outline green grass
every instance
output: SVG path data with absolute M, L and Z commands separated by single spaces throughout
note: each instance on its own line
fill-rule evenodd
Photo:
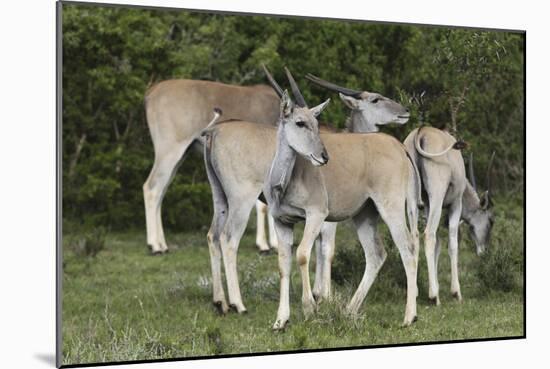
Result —
M 507 212 L 507 219 L 496 219 L 494 252 L 512 249 L 516 259 L 508 270 L 514 282 L 512 288 L 499 289 L 498 281 L 492 286 L 478 277 L 482 261 L 476 256 L 468 237 L 461 237 L 460 264 L 460 279 L 464 301 L 460 304 L 450 297 L 449 261 L 444 241 L 440 263 L 440 291 L 442 306 L 429 305 L 427 297 L 427 273 L 422 248 L 419 275 L 418 322 L 408 328 L 401 328 L 405 304 L 404 272 L 394 245 L 384 236 L 389 256 L 366 300 L 358 318 L 350 319 L 342 312 L 361 276 L 364 261 L 352 227 L 347 223 L 339 227 L 334 272 L 334 301 L 323 303 L 316 315 L 305 321 L 300 304 L 301 288 L 299 274 L 294 261 L 291 288 L 291 323 L 284 332 L 275 333 L 270 330 L 277 311 L 279 282 L 276 255 L 260 256 L 254 246 L 254 228 L 250 227 L 242 241 L 239 254 L 239 272 L 241 288 L 248 314 L 241 316 L 234 313 L 219 317 L 211 302 L 211 285 L 209 256 L 204 232 L 169 235 L 169 244 L 176 245 L 167 256 L 150 257 L 146 249 L 144 232 L 112 233 L 107 235 L 104 249 L 93 258 L 76 254 L 69 245 L 71 237 L 65 237 L 63 287 L 63 364 L 150 359 L 340 347 L 514 336 L 523 336 L 523 283 L 522 278 L 523 242 L 522 213 Z M 501 262 L 484 264 L 487 271 L 493 265 L 502 268 Z M 347 269 L 361 271 L 358 276 L 346 274 Z M 338 260 L 351 260 L 344 263 L 338 264 Z

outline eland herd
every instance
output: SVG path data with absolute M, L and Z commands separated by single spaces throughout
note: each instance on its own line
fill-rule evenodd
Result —
M 280 279 L 280 300 L 274 330 L 284 329 L 290 317 L 289 289 L 292 260 L 293 226 L 305 220 L 303 236 L 295 252 L 302 280 L 302 306 L 306 316 L 313 313 L 318 303 L 331 297 L 331 265 L 334 255 L 337 222 L 351 218 L 365 255 L 365 270 L 359 286 L 345 310 L 352 316 L 357 313 L 386 258 L 386 252 L 378 234 L 377 226 L 381 219 L 387 226 L 401 257 L 407 279 L 407 297 L 403 325 L 408 326 L 416 320 L 417 276 L 420 242 L 418 227 L 419 213 L 425 212 L 424 246 L 428 270 L 430 300 L 439 306 L 439 287 L 437 274 L 440 245 L 437 232 L 443 209 L 448 209 L 449 253 L 451 264 L 451 293 L 458 301 L 462 299 L 458 274 L 458 230 L 462 220 L 468 224 L 479 255 L 488 246 L 493 220 L 490 188 L 478 196 L 471 155 L 469 162 L 469 181 L 460 149 L 465 145 L 446 131 L 426 126 L 413 130 L 402 143 L 392 136 L 378 132 L 381 125 L 408 123 L 410 111 L 398 103 L 377 93 L 346 88 L 307 74 L 304 78 L 317 85 L 337 93 L 350 112 L 344 133 L 320 125 L 317 119 L 331 99 L 309 108 L 290 70 L 285 69 L 292 96 L 280 86 L 267 69 L 262 66 L 271 87 L 263 85 L 245 87 L 199 80 L 168 80 L 152 86 L 145 96 L 146 116 L 154 147 L 155 157 L 153 168 L 143 187 L 146 214 L 147 242 L 153 255 L 168 252 L 161 219 L 161 204 L 167 188 L 179 165 L 193 147 L 202 151 L 212 191 L 214 214 L 207 238 L 210 255 L 214 304 L 223 315 L 232 307 L 239 313 L 247 312 L 241 297 L 237 269 L 237 251 L 252 209 L 256 205 L 257 223 L 256 245 L 261 252 L 277 250 Z M 312 289 L 309 276 L 309 261 L 314 244 L 316 248 L 315 282 Z M 228 300 L 222 282 L 222 262 L 226 278 Z M 269 243 L 265 232 L 266 213 L 268 213 Z M 494 153 L 488 168 L 489 174 Z

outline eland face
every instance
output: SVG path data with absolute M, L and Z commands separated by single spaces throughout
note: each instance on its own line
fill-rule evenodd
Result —
M 490 176 L 495 155 L 494 151 L 491 156 L 487 170 L 487 190 L 479 195 L 479 202 L 475 207 L 469 216 L 470 233 L 476 245 L 476 252 L 479 256 L 486 250 L 489 245 L 491 232 L 494 223 L 493 216 L 491 194 L 491 176 Z M 473 153 L 470 153 L 469 164 L 469 180 L 472 186 L 474 193 L 477 192 L 476 180 L 474 170 L 473 157 Z
M 264 71 L 270 83 L 281 99 L 279 125 L 280 139 L 284 140 L 287 145 L 299 155 L 311 162 L 315 166 L 320 166 L 324 165 L 328 162 L 329 158 L 327 151 L 321 140 L 319 133 L 319 125 L 317 118 L 329 103 L 330 99 L 315 107 L 309 108 L 299 88 L 290 71 L 285 66 L 285 71 L 288 79 L 296 102 L 294 103 L 290 98 L 287 91 L 282 89 L 269 72 L 265 66 L 263 66 Z
M 490 241 L 491 231 L 494 223 L 492 211 L 489 209 L 479 209 L 471 215 L 469 227 L 470 234 L 475 243 L 477 255 L 480 255 L 487 250 Z
M 364 91 L 359 95 L 359 99 L 353 96 L 348 96 L 341 93 L 339 95 L 343 102 L 351 109 L 357 113 L 361 114 L 362 121 L 369 126 L 376 126 L 390 124 L 390 123 L 403 124 L 407 123 L 410 117 L 409 109 L 394 101 L 377 93 L 372 93 Z M 354 127 L 357 129 L 361 129 L 361 127 Z
M 394 101 L 378 93 L 351 89 L 346 87 L 342 87 L 330 82 L 324 80 L 309 73 L 306 78 L 310 81 L 320 86 L 339 93 L 339 95 L 344 104 L 352 110 L 352 114 L 353 126 L 349 128 L 354 132 L 362 132 L 362 133 L 378 131 L 378 126 L 394 123 L 399 124 L 403 124 L 407 123 L 410 117 L 409 109 Z
M 320 138 L 317 117 L 328 104 L 330 99 L 321 104 L 311 109 L 306 107 L 295 106 L 290 100 L 285 92 L 282 97 L 281 122 L 283 131 L 289 146 L 301 156 L 309 161 L 316 166 L 321 166 L 328 163 L 329 157 L 326 149 Z

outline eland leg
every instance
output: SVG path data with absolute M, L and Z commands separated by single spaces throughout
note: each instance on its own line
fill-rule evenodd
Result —
M 439 291 L 438 271 L 439 261 L 440 254 L 441 248 L 441 242 L 440 238 L 437 238 L 436 240 L 435 251 L 435 284 L 438 291 Z
M 290 315 L 290 305 L 289 301 L 290 285 L 290 276 L 292 260 L 293 226 L 287 225 L 275 219 L 274 224 L 279 242 L 278 255 L 278 259 L 280 279 L 280 294 L 279 305 L 276 320 L 273 326 L 273 330 L 283 330 L 288 322 Z
M 323 222 L 326 217 L 327 213 L 316 212 L 306 214 L 306 220 L 302 239 L 296 251 L 298 265 L 299 265 L 302 281 L 302 305 L 305 315 L 308 316 L 314 312 L 316 304 L 312 293 L 309 275 L 309 262 L 313 245 L 321 229 Z
M 382 202 L 378 209 L 382 218 L 389 228 L 392 238 L 398 249 L 405 269 L 407 280 L 407 299 L 403 326 L 408 326 L 416 320 L 417 314 L 416 298 L 417 296 L 417 264 L 416 249 L 417 245 L 407 226 L 404 206 L 406 201 L 394 198 L 393 201 Z
M 441 217 L 444 194 L 430 194 L 430 204 L 428 217 L 424 233 L 425 241 L 425 253 L 428 271 L 429 287 L 429 299 L 436 305 L 440 305 L 438 280 L 437 282 L 436 255 L 437 233 Z
M 314 297 L 319 301 L 326 299 L 330 299 L 331 295 L 331 265 L 334 257 L 335 249 L 335 242 L 337 223 L 333 222 L 324 222 L 321 228 L 320 234 L 315 242 L 316 252 L 316 269 L 313 293 Z
M 419 215 L 419 211 L 416 205 L 416 201 L 409 202 L 407 199 L 407 206 L 406 204 L 409 227 L 409 231 L 413 239 L 415 248 L 415 262 L 417 266 L 419 262 L 420 240 L 418 228 Z M 435 269 L 436 281 L 437 283 L 437 252 L 436 254 L 436 265 Z M 416 297 L 418 297 L 419 293 L 417 288 L 416 293 Z M 415 276 L 415 280 L 417 280 L 417 276 Z M 417 194 L 413 194 L 414 197 Z M 417 271 L 418 273 L 418 266 Z
M 222 264 L 222 253 L 220 245 L 220 234 L 225 220 L 223 214 L 214 214 L 213 222 L 207 235 L 210 256 L 212 275 L 213 297 L 213 303 L 218 309 L 220 313 L 225 314 L 228 310 L 228 306 L 223 287 L 221 266 Z
M 279 249 L 278 248 L 278 242 L 277 235 L 275 229 L 274 223 L 274 219 L 268 211 L 267 213 L 268 224 L 269 232 L 269 243 L 271 248 L 275 250 Z
M 379 217 L 374 206 L 367 205 L 360 213 L 356 215 L 353 219 L 361 245 L 363 249 L 365 257 L 365 270 L 361 281 L 357 289 L 347 307 L 347 312 L 351 315 L 356 315 L 379 271 L 386 259 L 387 255 L 382 242 L 378 239 L 377 232 L 377 228 Z
M 143 187 L 146 218 L 147 242 L 153 254 L 159 254 L 168 251 L 168 249 L 164 235 L 161 216 L 161 205 L 168 186 L 170 183 L 176 171 L 177 166 L 182 161 L 185 154 L 193 140 L 193 139 L 164 146 L 155 151 L 155 159 L 153 167 Z
M 267 205 L 257 199 L 256 204 L 256 216 L 257 220 L 256 225 L 256 245 L 260 252 L 265 252 L 269 251 L 269 246 L 267 240 L 265 229 L 266 225 L 265 224 L 266 216 L 268 216 Z
M 461 197 L 452 204 L 449 210 L 449 242 L 448 249 L 451 265 L 451 293 L 458 301 L 462 301 L 458 272 L 458 236 L 459 226 L 462 209 L 462 199 Z
M 212 192 L 214 213 L 210 229 L 207 235 L 207 240 L 209 248 L 212 276 L 213 298 L 213 304 L 221 314 L 226 314 L 228 310 L 228 306 L 223 286 L 222 275 L 222 254 L 220 242 L 220 236 L 226 221 L 228 212 L 228 207 L 226 198 L 220 183 L 210 163 L 206 160 L 206 167 Z
M 229 208 L 227 218 L 222 232 L 220 236 L 220 240 L 226 275 L 229 302 L 230 306 L 235 308 L 238 313 L 245 313 L 246 309 L 242 301 L 238 279 L 237 262 L 237 253 L 240 242 L 246 228 L 247 222 L 256 197 L 250 196 L 246 196 L 236 201 L 229 201 Z
M 315 252 L 316 256 L 315 273 L 315 277 L 313 290 L 312 290 L 314 298 L 318 301 L 320 300 L 321 291 L 322 287 L 322 277 L 323 259 L 321 247 L 322 247 L 321 242 L 322 236 L 320 234 L 315 241 Z

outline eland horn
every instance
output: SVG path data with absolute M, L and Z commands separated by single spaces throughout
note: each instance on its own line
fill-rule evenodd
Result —
M 307 104 L 303 96 L 300 91 L 298 86 L 295 81 L 291 73 L 287 67 L 285 67 L 285 71 L 288 79 L 289 80 L 292 92 L 296 100 L 297 105 L 303 107 L 307 107 Z
M 477 188 L 474 170 L 473 159 L 473 154 L 474 153 L 470 152 L 469 161 L 469 179 L 472 186 L 477 193 Z
M 309 73 L 304 77 L 314 83 L 320 86 L 334 91 L 339 92 L 345 95 L 357 98 L 361 98 L 362 91 L 355 90 L 339 86 L 333 83 L 324 80 Z
M 281 98 L 283 94 L 283 90 L 282 89 L 272 76 L 271 74 L 265 65 L 266 64 L 262 64 L 262 67 L 271 86 L 276 92 L 279 97 L 280 98 Z

